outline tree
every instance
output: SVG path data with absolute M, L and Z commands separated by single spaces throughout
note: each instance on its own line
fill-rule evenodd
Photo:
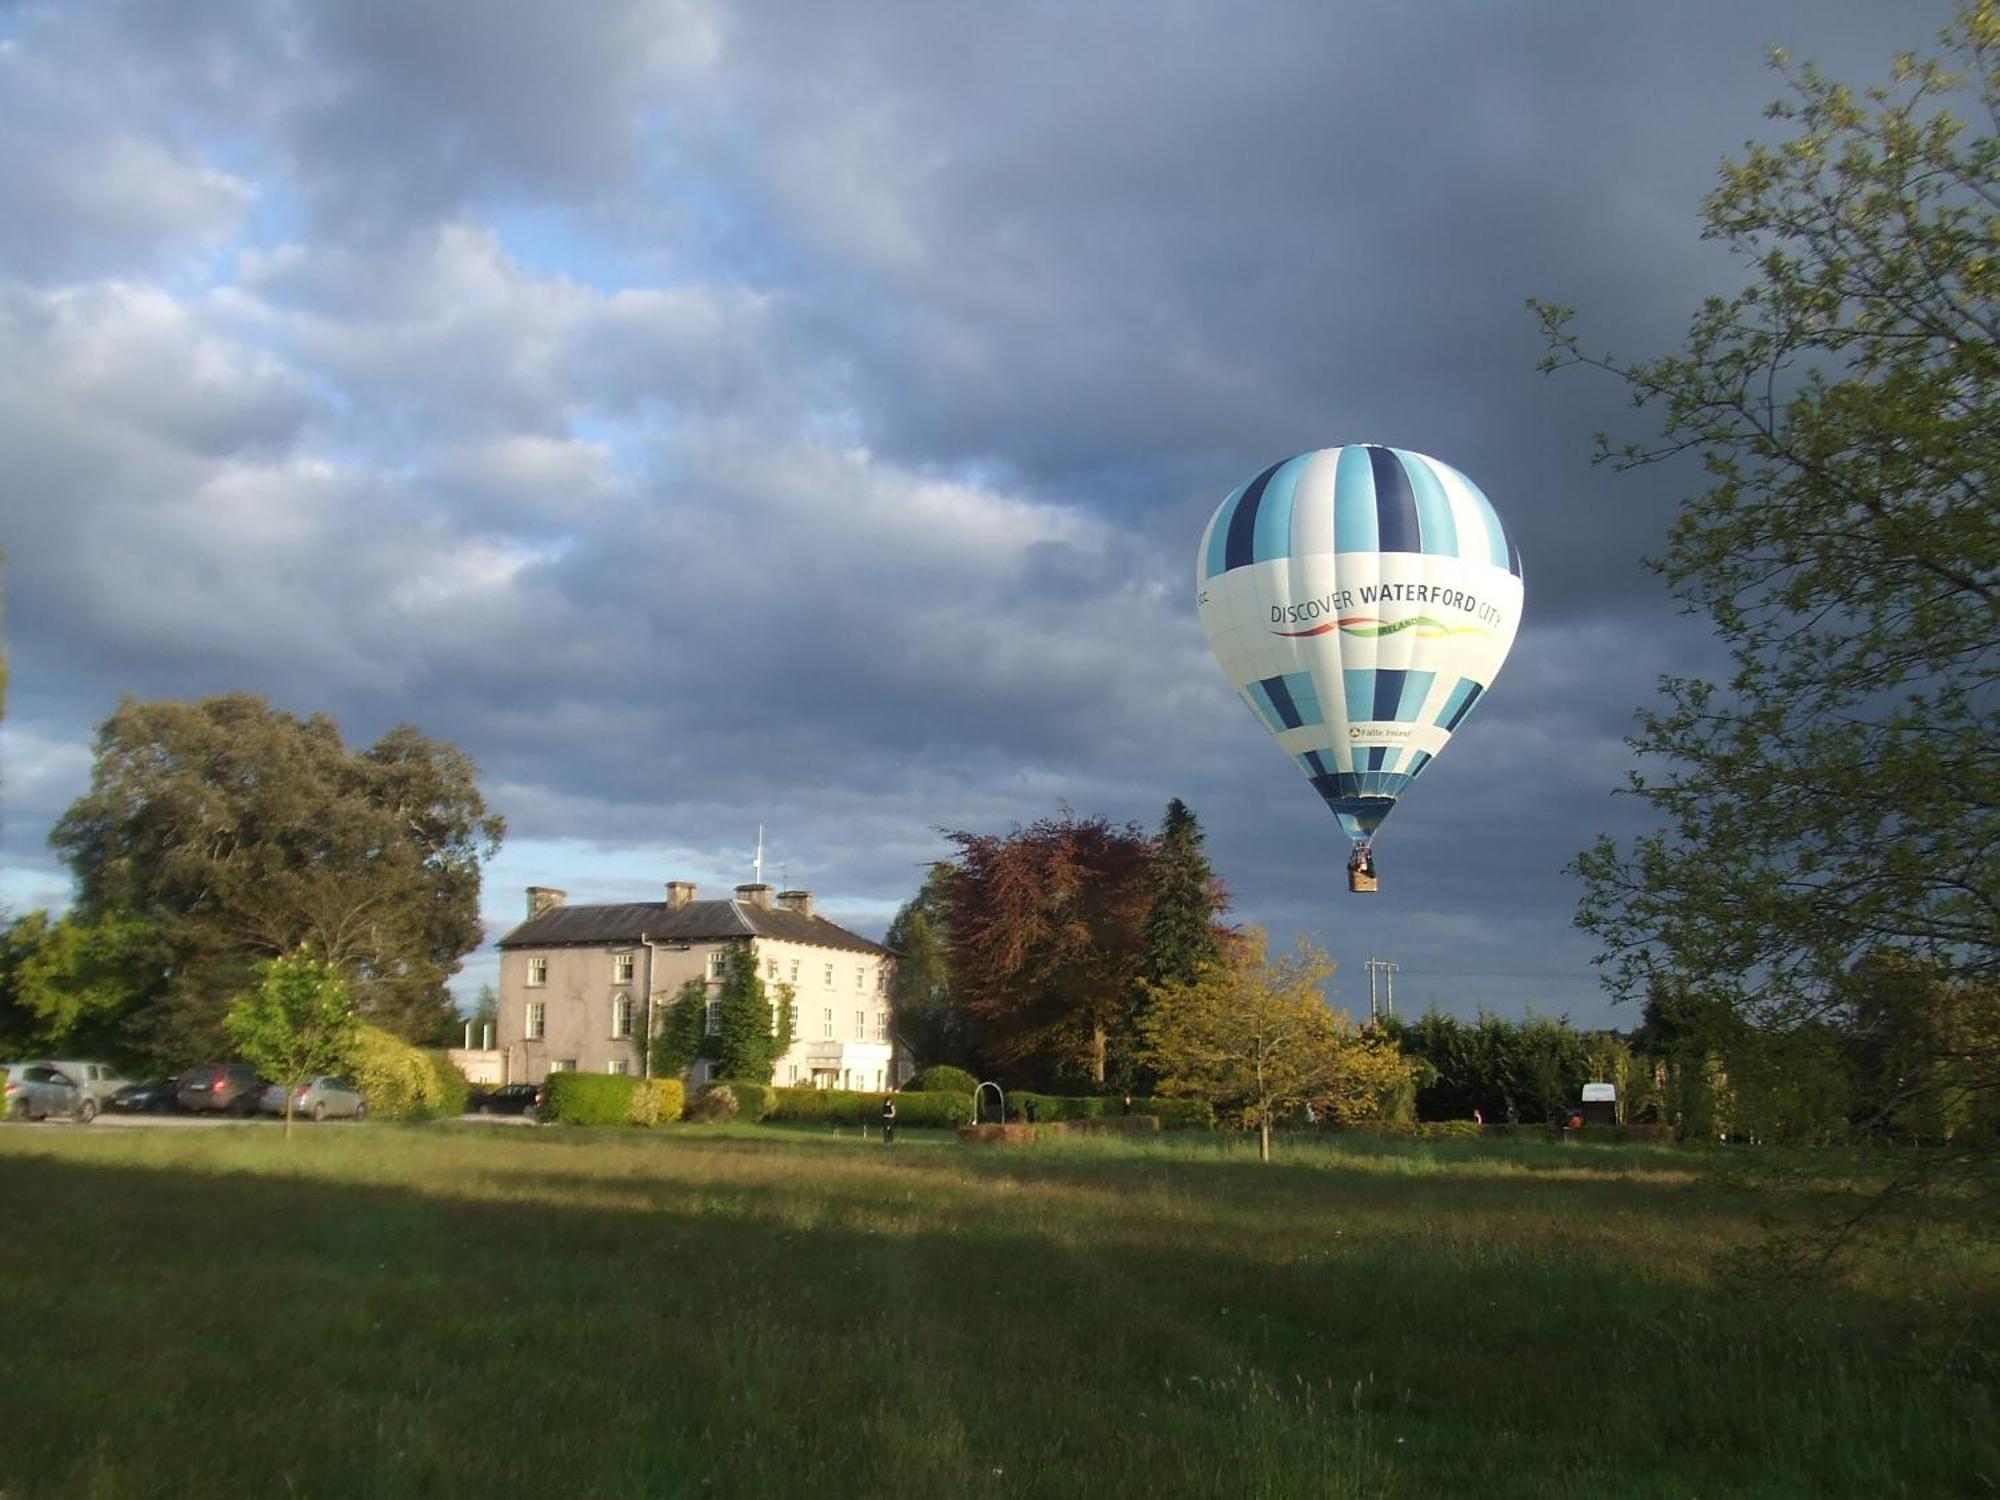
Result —
M 1994 995 L 2000 942 L 2000 510 L 1992 491 L 2000 466 L 2000 262 L 1993 242 L 2000 145 L 1947 108 L 1956 87 L 1975 95 L 1985 124 L 2000 107 L 2000 5 L 1980 0 L 1965 6 L 1942 39 L 1961 76 L 1938 60 L 1898 57 L 1889 85 L 1859 93 L 1775 54 L 1791 95 L 1770 109 L 1790 139 L 1749 146 L 1705 204 L 1706 231 L 1744 259 L 1749 284 L 1703 304 L 1681 353 L 1641 364 L 1584 355 L 1563 309 L 1536 305 L 1552 346 L 1545 367 L 1584 363 L 1610 372 L 1663 414 L 1663 441 L 1599 450 L 1620 467 L 1697 454 L 1708 486 L 1687 500 L 1656 568 L 1688 610 L 1710 617 L 1733 662 L 1728 682 L 1669 676 L 1632 742 L 1644 765 L 1629 789 L 1662 815 L 1663 827 L 1625 847 L 1604 838 L 1580 857 L 1580 925 L 1600 938 L 1610 981 L 1621 995 L 1641 995 L 1655 978 L 1690 986 L 1765 1030 L 1854 1021 L 1856 964 L 1889 953 L 1949 985 Z
M 896 954 L 891 994 L 896 1033 L 924 1064 L 971 1062 L 971 1041 L 966 1018 L 955 1006 L 951 975 L 950 934 L 946 921 L 944 883 L 949 877 L 949 866 L 933 867 L 917 895 L 898 910 L 885 935 L 884 944 Z
M 715 1059 L 720 1078 L 770 1084 L 777 1059 L 793 1044 L 792 988 L 780 984 L 775 1004 L 758 973 L 755 952 L 748 942 L 733 946 L 728 953 L 718 1000 L 718 1028 L 707 1054 Z
M 45 912 L 35 911 L 9 925 L 0 968 L 0 1035 L 12 1032 L 15 1045 L 75 1054 L 104 1053 L 121 1056 L 132 1051 L 130 1027 L 135 1013 L 158 987 L 162 959 L 157 934 L 151 923 L 116 911 L 89 918 L 73 913 L 51 923 Z
M 655 1024 L 655 1032 L 649 1043 L 648 1072 L 655 1077 L 678 1077 L 703 1056 L 706 1043 L 707 985 L 703 978 L 695 977 L 685 981 L 671 1000 L 659 1008 Z
M 497 1028 L 499 1004 L 498 994 L 490 983 L 482 983 L 478 990 L 472 1014 L 469 1019 L 474 1029 L 475 1038 L 483 1040 L 488 1026 Z
M 1217 920 L 1228 900 L 1203 850 L 1204 836 L 1195 814 L 1177 797 L 1166 808 L 1151 867 L 1151 904 L 1145 921 L 1143 977 L 1154 985 L 1186 983 L 1221 960 L 1221 947 L 1216 928 Z
M 257 986 L 234 999 L 223 1024 L 238 1053 L 285 1091 L 284 1131 L 290 1136 L 295 1091 L 316 1075 L 345 1069 L 359 1044 L 362 1026 L 352 991 L 337 966 L 304 950 L 259 963 Z
M 1347 1018 L 1328 1009 L 1323 990 L 1335 967 L 1326 955 L 1301 938 L 1293 953 L 1269 961 L 1263 934 L 1251 930 L 1234 960 L 1209 966 L 1193 979 L 1149 987 L 1151 1001 L 1141 1022 L 1145 1062 L 1158 1075 L 1161 1094 L 1206 1099 L 1222 1114 L 1259 1131 L 1260 1159 L 1269 1162 L 1271 1124 L 1310 1103 L 1336 1123 L 1355 1123 L 1375 1117 L 1384 1096 L 1408 1081 L 1412 1070 L 1385 1033 L 1357 1031 Z
M 87 920 L 127 913 L 153 923 L 165 944 L 164 985 L 142 1020 L 158 1051 L 172 1055 L 211 1050 L 220 1039 L 220 1016 L 257 961 L 308 947 L 349 977 L 364 1015 L 413 1042 L 447 1040 L 457 1015 L 444 984 L 483 935 L 478 913 L 479 863 L 497 849 L 505 824 L 484 807 L 473 762 L 460 750 L 403 725 L 363 752 L 350 753 L 326 715 L 300 720 L 251 695 L 237 694 L 187 703 L 126 701 L 98 732 L 91 790 L 68 809 L 50 837 L 77 877 L 78 910 Z
M 1005 837 L 958 832 L 947 835 L 960 849 L 942 884 L 955 992 L 973 1026 L 975 1048 L 982 1062 L 1042 1088 L 1087 1080 L 1101 1088 L 1107 1076 L 1114 1040 L 1129 1034 L 1144 948 L 1152 843 L 1136 825 L 1114 826 L 1102 818 L 1082 820 L 1065 808 L 1061 816 L 1016 829 Z

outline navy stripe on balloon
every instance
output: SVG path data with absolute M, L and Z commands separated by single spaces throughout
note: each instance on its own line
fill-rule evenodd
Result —
M 1225 554 L 1225 570 L 1247 565 L 1253 561 L 1257 511 L 1272 477 L 1282 465 L 1282 461 L 1266 469 L 1248 486 L 1230 518 Z
M 1520 553 L 1518 547 L 1510 536 L 1508 540 L 1509 562 L 1509 572 L 1517 578 L 1522 576 L 1522 569 Z
M 1468 714 L 1479 699 L 1483 690 L 1479 683 L 1467 681 L 1464 685 L 1467 689 L 1461 702 L 1443 726 L 1448 731 L 1455 730 Z
M 1377 668 L 1373 689 L 1372 718 L 1379 721 L 1396 720 L 1408 673 L 1404 670 Z
M 1381 552 L 1422 552 L 1421 535 L 1415 498 L 1407 474 L 1393 452 L 1383 447 L 1367 446 L 1374 483 L 1378 528 L 1378 547 Z
M 1282 676 L 1275 676 L 1260 680 L 1260 685 L 1268 696 L 1273 708 L 1285 728 L 1300 728 L 1303 720 L 1298 707 Z

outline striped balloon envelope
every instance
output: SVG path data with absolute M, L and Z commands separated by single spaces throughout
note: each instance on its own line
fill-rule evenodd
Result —
M 1524 600 L 1520 558 L 1488 497 L 1462 473 L 1426 455 L 1386 446 L 1350 445 L 1302 453 L 1263 471 L 1224 499 L 1204 532 L 1196 566 L 1197 608 L 1211 648 L 1244 702 L 1310 781 L 1360 851 L 1366 849 L 1389 812 L 1440 752 L 1492 684 L 1515 639 Z

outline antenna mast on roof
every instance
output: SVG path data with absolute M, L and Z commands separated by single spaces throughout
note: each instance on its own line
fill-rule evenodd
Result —
M 754 881 L 761 886 L 763 882 L 763 841 L 764 825 L 760 822 L 758 826 L 756 851 L 754 865 Z

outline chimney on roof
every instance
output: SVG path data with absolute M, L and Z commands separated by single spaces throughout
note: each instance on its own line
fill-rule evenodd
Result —
M 736 900 L 765 911 L 770 911 L 773 907 L 773 895 L 774 889 L 771 885 L 759 882 L 739 885 L 735 888 Z
M 530 886 L 526 888 L 527 908 L 527 918 L 531 920 L 564 904 L 567 894 L 563 890 L 544 886 Z
M 813 892 L 806 890 L 793 889 L 780 892 L 777 898 L 780 907 L 806 917 L 813 916 Z
M 669 912 L 682 910 L 693 902 L 696 892 L 695 882 L 675 880 L 666 883 L 666 905 Z

